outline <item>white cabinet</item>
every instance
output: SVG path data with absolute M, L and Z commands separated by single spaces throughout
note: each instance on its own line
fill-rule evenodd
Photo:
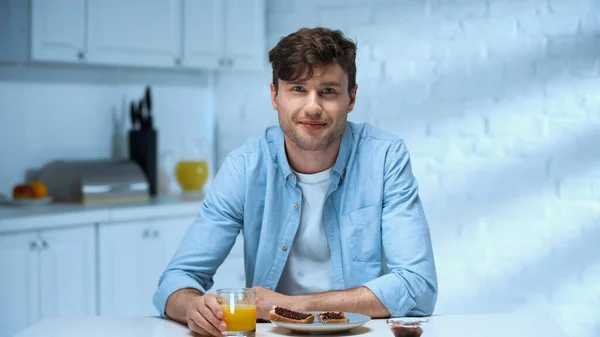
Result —
M 214 69 L 225 65 L 223 55 L 224 48 L 223 44 L 224 34 L 223 30 L 224 8 L 222 0 L 184 0 L 183 7 L 183 53 L 182 66 Z
M 197 215 L 199 204 L 191 203 L 158 213 L 151 207 L 144 209 L 107 209 L 105 217 L 96 214 L 83 220 L 77 215 L 77 219 L 91 224 L 75 224 L 71 222 L 72 216 L 67 215 L 62 223 L 53 214 L 46 224 L 43 214 L 36 218 L 42 229 L 19 232 L 1 232 L 6 229 L 0 218 L 0 337 L 12 336 L 40 320 L 60 316 L 92 316 L 99 315 L 122 316 L 158 315 L 152 301 L 160 277 Z M 241 287 L 245 286 L 244 271 L 243 244 L 240 236 L 231 252 L 214 277 L 214 288 Z M 147 214 L 148 220 L 139 220 L 142 213 Z M 24 218 L 16 224 L 27 223 L 29 218 Z
M 96 313 L 96 295 L 95 238 L 93 225 L 76 227 L 0 235 L 0 297 L 2 301 L 0 308 L 0 336 L 11 336 L 39 320 L 57 316 L 92 315 Z
M 99 235 L 100 311 L 100 315 L 134 316 L 145 315 L 159 315 L 152 302 L 160 277 L 178 247 L 188 228 L 192 223 L 195 217 L 178 217 L 180 218 L 160 219 L 104 224 L 99 225 Z M 214 288 L 244 287 L 243 248 L 241 240 L 239 239 L 229 256 L 214 276 L 215 284 Z
M 175 251 L 189 226 L 193 222 L 193 217 L 182 217 L 169 219 L 101 224 L 99 228 L 100 296 L 100 315 L 158 315 L 152 303 L 153 294 L 157 288 L 159 278 Z
M 94 225 L 80 227 L 51 229 L 40 232 L 41 246 L 40 253 L 40 315 L 42 319 L 58 316 L 87 316 L 96 314 L 96 246 Z
M 37 232 L 16 234 L 0 235 L 0 299 L 0 337 L 12 336 L 39 320 L 39 254 L 37 249 L 38 241 Z
M 226 58 L 228 67 L 239 69 L 261 69 L 266 63 L 265 13 L 266 9 L 264 0 L 225 0 L 225 40 L 224 57 Z
M 115 65 L 152 66 L 167 67 L 172 66 L 179 62 L 181 45 L 181 20 L 180 16 L 181 4 L 179 0 L 87 0 L 87 49 L 86 58 L 88 62 Z
M 32 60 L 47 61 L 77 62 L 84 56 L 85 46 L 85 0 L 32 0 L 31 5 L 31 56 Z
M 0 61 L 30 61 L 109 65 L 116 66 L 151 67 L 168 69 L 185 68 L 214 69 L 260 69 L 266 65 L 266 35 L 265 0 L 32 0 L 0 1 L 0 43 L 5 48 L 0 48 Z
M 183 48 L 184 52 L 183 61 L 183 66 L 210 68 L 259 69 L 266 65 L 265 13 L 266 9 L 264 0 L 184 0 L 183 10 L 184 30 Z

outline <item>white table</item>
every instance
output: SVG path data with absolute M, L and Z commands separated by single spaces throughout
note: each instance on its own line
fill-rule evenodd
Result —
M 154 317 L 79 317 L 77 318 L 58 318 L 41 321 L 15 336 L 18 337 L 133 337 L 164 337 L 191 336 L 187 327 L 170 321 Z M 497 315 L 451 315 L 430 317 L 428 323 L 424 327 L 423 337 L 509 337 L 528 337 L 533 336 L 556 337 L 567 337 L 560 327 L 548 316 L 539 314 L 499 314 Z M 372 320 L 364 326 L 337 336 L 393 336 L 384 320 Z M 285 329 L 276 327 L 269 323 L 257 324 L 257 336 L 299 336 Z

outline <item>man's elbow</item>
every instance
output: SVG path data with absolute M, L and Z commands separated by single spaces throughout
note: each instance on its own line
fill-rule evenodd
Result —
M 426 283 L 426 286 L 416 299 L 416 303 L 414 307 L 408 314 L 408 316 L 429 316 L 433 314 L 437 300 L 437 296 L 438 290 L 437 283 Z

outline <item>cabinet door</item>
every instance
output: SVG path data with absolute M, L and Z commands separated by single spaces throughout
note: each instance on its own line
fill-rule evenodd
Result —
M 79 61 L 85 49 L 85 0 L 32 0 L 31 17 L 32 30 L 31 31 L 31 56 L 32 60 L 75 62 Z
M 13 336 L 39 320 L 39 287 L 39 265 L 38 237 L 36 232 L 14 234 L 0 234 L 0 337 Z
M 178 217 L 177 218 L 154 220 L 151 224 L 156 231 L 153 235 L 157 245 L 164 245 L 162 260 L 162 265 L 160 266 L 159 277 L 165 269 L 167 265 L 171 260 L 189 227 L 194 222 L 194 217 Z
M 225 34 L 226 36 L 225 53 L 228 60 L 228 66 L 238 69 L 260 69 L 266 65 L 266 34 L 265 13 L 266 9 L 264 0 L 225 0 Z
M 176 249 L 188 226 L 193 221 L 193 217 L 183 217 L 174 219 L 155 221 L 143 221 L 116 223 L 101 225 L 99 229 L 100 255 L 100 307 L 101 315 L 123 315 L 127 316 L 150 315 L 158 315 L 151 300 L 157 288 L 159 278 Z
M 83 226 L 45 230 L 40 232 L 41 249 L 40 258 L 40 297 L 41 319 L 60 316 L 87 316 L 96 315 L 96 245 L 94 224 Z
M 184 0 L 183 7 L 183 17 L 184 23 L 183 38 L 183 57 L 182 64 L 187 67 L 216 68 L 223 65 L 223 40 L 224 36 L 223 32 L 224 8 L 222 0 Z
M 150 66 L 166 67 L 173 66 L 177 63 L 180 56 L 181 36 L 181 3 L 176 0 L 88 0 L 87 19 L 88 38 L 87 43 L 88 47 L 87 60 L 92 63 L 119 65 Z

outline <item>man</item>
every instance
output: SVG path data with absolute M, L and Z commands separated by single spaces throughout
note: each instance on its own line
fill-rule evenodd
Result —
M 199 216 L 189 229 L 177 252 L 161 278 L 154 302 L 161 315 L 187 324 L 194 331 L 202 335 L 218 335 L 226 329 L 221 310 L 214 295 L 206 292 L 212 285 L 212 277 L 231 249 L 240 230 L 244 237 L 246 285 L 257 289 L 257 316 L 265 319 L 273 304 L 297 311 L 348 311 L 379 317 L 432 314 L 437 296 L 437 282 L 429 230 L 422 208 L 406 147 L 400 138 L 368 125 L 347 122 L 347 114 L 353 110 L 357 93 L 355 55 L 357 46 L 340 32 L 322 28 L 300 30 L 282 39 L 268 54 L 273 70 L 271 102 L 279 117 L 279 127 L 269 127 L 262 138 L 249 140 L 226 158 L 202 204 Z

